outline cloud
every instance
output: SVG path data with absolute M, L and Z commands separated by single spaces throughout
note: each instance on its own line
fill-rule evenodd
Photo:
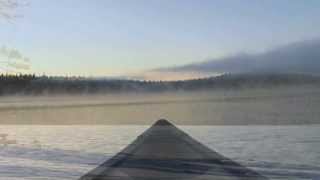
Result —
M 16 17 L 16 16 L 15 12 L 18 7 L 20 6 L 20 2 L 17 1 L 19 0 L 0 0 L 0 20 L 1 18 L 8 19 L 12 19 Z
M 213 59 L 206 61 L 198 63 L 193 63 L 185 65 L 173 67 L 155 69 L 154 72 L 177 72 L 181 73 L 192 72 L 212 74 L 217 73 L 239 73 L 262 72 L 285 73 L 307 73 L 320 74 L 320 39 L 315 39 L 313 40 L 303 41 L 290 44 L 286 46 L 276 48 L 272 50 L 263 53 L 257 54 L 247 54 L 245 53 Z
M 26 70 L 30 69 L 30 59 L 27 57 L 23 56 L 21 52 L 20 52 L 16 49 L 4 47 L 0 48 L 0 62 L 9 68 L 10 66 L 11 70 Z

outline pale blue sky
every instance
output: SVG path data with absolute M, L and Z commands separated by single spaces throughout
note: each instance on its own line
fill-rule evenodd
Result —
M 54 0 L 28 0 L 29 5 L 17 10 L 17 14 L 24 15 L 12 22 L 0 19 L 0 45 L 18 49 L 25 56 L 31 59 L 32 67 L 31 72 L 61 75 L 94 75 L 101 76 L 120 75 L 147 69 L 170 66 L 202 61 L 209 58 L 219 57 L 241 52 L 257 52 L 265 50 L 292 42 L 308 39 L 312 39 L 320 36 L 320 0 L 314 0 L 164 0 Z

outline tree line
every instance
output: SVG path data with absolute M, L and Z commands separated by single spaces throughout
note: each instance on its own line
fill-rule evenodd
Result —
M 19 74 L 15 75 L 5 74 L 0 74 L 0 95 L 39 95 L 62 94 L 110 93 L 133 92 L 152 92 L 175 91 L 187 91 L 213 89 L 232 89 L 243 88 L 266 87 L 288 85 L 313 84 L 320 84 L 320 78 L 317 76 L 297 74 L 226 74 L 218 76 L 191 80 L 171 81 L 153 81 L 129 80 L 99 78 L 71 77 L 41 76 L 37 76 L 33 74 Z

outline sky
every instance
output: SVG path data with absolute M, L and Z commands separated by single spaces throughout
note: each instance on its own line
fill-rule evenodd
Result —
M 61 0 L 57 1 L 47 0 L 20 0 L 23 5 L 12 12 L 18 17 L 12 20 L 0 19 L 0 46 L 3 52 L 16 51 L 23 60 L 30 65 L 28 72 L 39 74 L 58 75 L 107 76 L 127 76 L 140 75 L 153 69 L 180 66 L 197 63 L 241 53 L 262 53 L 281 46 L 296 42 L 315 39 L 320 37 L 320 0 L 314 0 L 181 0 Z M 165 79 L 166 75 L 177 79 L 185 77 L 197 77 L 198 74 L 165 75 L 157 72 L 152 74 L 152 79 Z M 0 58 L 7 59 L 3 54 Z

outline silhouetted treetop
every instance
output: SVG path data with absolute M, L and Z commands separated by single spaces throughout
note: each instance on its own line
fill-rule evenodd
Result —
M 24 74 L 10 75 L 0 74 L 0 95 L 39 95 L 62 94 L 87 94 L 100 93 L 145 92 L 181 91 L 205 90 L 212 89 L 234 89 L 245 88 L 266 87 L 270 87 L 286 85 L 298 85 L 307 84 L 320 85 L 320 78 L 316 76 L 301 74 L 226 74 L 219 76 L 200 79 L 177 81 L 144 81 L 132 80 L 102 79 L 104 78 L 97 79 L 73 76 L 73 77 L 37 76 L 33 74 Z

